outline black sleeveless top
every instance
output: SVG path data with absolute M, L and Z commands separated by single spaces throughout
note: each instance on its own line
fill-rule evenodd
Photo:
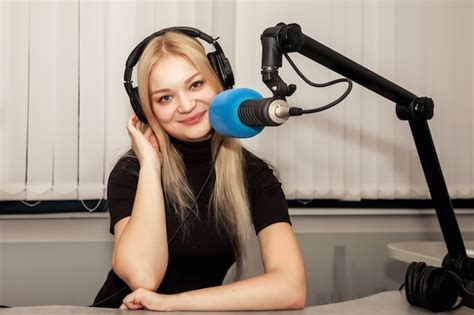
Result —
M 173 294 L 192 290 L 221 285 L 227 271 L 235 261 L 231 240 L 213 224 L 212 210 L 208 207 L 215 177 L 212 172 L 211 178 L 205 187 L 197 205 L 198 216 L 191 214 L 186 224 L 186 235 L 180 230 L 169 246 L 169 258 L 168 267 L 163 280 L 157 292 L 165 294 Z M 244 168 L 253 224 L 257 234 L 264 228 L 274 223 L 281 222 L 287 222 L 291 224 L 288 213 L 287 203 L 280 183 L 266 163 L 248 151 L 244 149 L 245 168 Z M 114 234 L 114 225 L 122 219 L 131 215 L 137 186 L 140 167 L 138 160 L 131 158 L 123 158 L 116 164 L 109 177 L 107 193 L 108 206 L 111 220 L 110 225 L 110 232 Z M 182 155 L 186 168 L 187 179 L 196 197 L 210 171 L 212 158 L 210 140 L 199 142 L 185 142 L 172 138 L 172 143 Z M 131 292 L 126 283 L 117 276 L 111 268 L 105 282 L 94 300 L 95 304 L 122 290 L 120 293 L 97 306 L 116 308 L 120 306 L 124 297 Z M 173 235 L 179 226 L 180 222 L 165 200 L 168 240 Z

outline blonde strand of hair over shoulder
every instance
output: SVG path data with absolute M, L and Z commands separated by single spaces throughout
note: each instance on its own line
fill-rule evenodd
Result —
M 170 205 L 182 221 L 192 205 L 195 197 L 185 175 L 185 166 L 182 158 L 171 142 L 169 137 L 153 114 L 149 95 L 150 75 L 154 66 L 163 58 L 170 55 L 183 57 L 191 61 L 202 75 L 207 84 L 217 93 L 223 90 L 222 85 L 207 58 L 203 45 L 197 40 L 184 34 L 172 31 L 152 39 L 144 50 L 138 62 L 138 88 L 143 111 L 160 144 L 160 149 L 163 156 L 162 181 L 164 193 Z M 246 188 L 243 155 L 242 148 L 238 140 L 221 136 L 214 132 L 211 142 L 213 157 L 215 155 L 220 143 L 222 143 L 215 165 L 215 180 L 210 205 L 214 211 L 213 216 L 216 227 L 230 237 L 232 241 L 237 261 L 238 273 L 242 272 L 245 252 L 244 247 L 250 237 L 251 223 L 248 197 Z M 186 235 L 187 225 L 185 223 L 183 235 Z

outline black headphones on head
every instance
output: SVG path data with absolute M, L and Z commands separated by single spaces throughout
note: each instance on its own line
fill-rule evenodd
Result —
M 133 109 L 140 121 L 147 123 L 147 120 L 143 111 L 138 91 L 138 87 L 133 87 L 132 74 L 134 66 L 138 63 L 139 59 L 149 42 L 154 38 L 162 35 L 167 32 L 174 31 L 183 33 L 188 36 L 201 39 L 213 45 L 216 50 L 207 54 L 208 59 L 213 69 L 217 75 L 224 89 L 224 90 L 231 89 L 235 83 L 231 65 L 217 41 L 218 38 L 214 39 L 209 35 L 195 28 L 189 27 L 169 27 L 152 34 L 146 38 L 135 47 L 127 59 L 126 63 L 126 67 L 124 75 L 124 83 L 125 89 L 129 97 Z

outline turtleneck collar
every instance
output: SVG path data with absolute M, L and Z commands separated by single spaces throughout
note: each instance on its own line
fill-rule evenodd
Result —
M 202 141 L 194 142 L 188 142 L 181 140 L 175 138 L 170 136 L 170 140 L 177 150 L 182 154 L 183 160 L 186 165 L 208 165 L 211 163 L 212 159 L 211 143 L 212 137 L 208 139 Z

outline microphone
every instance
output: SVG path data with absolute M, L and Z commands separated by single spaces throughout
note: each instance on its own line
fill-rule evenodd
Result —
M 210 123 L 216 132 L 224 136 L 236 138 L 247 138 L 255 136 L 263 130 L 264 126 L 276 126 L 280 125 L 286 121 L 290 115 L 290 107 L 284 99 L 272 97 L 273 98 L 264 98 L 261 94 L 254 90 L 247 88 L 234 88 L 219 93 L 213 100 L 209 108 L 209 115 Z

